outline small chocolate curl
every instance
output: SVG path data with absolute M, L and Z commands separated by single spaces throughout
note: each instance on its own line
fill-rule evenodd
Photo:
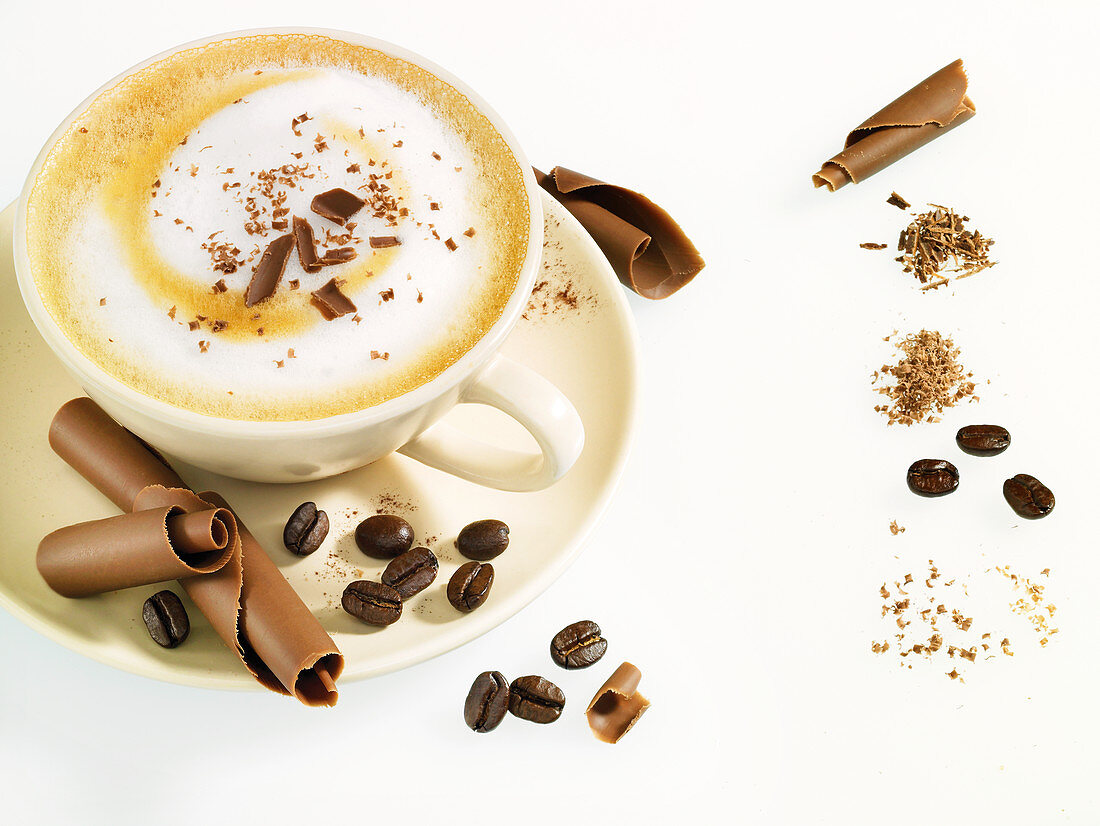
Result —
M 211 508 L 187 514 L 179 507 L 167 506 L 64 527 L 46 536 L 39 545 L 36 561 L 39 572 L 54 591 L 66 597 L 82 597 L 130 587 L 164 582 L 218 571 L 231 559 L 237 539 L 236 525 L 228 510 Z
M 605 255 L 623 284 L 641 296 L 651 299 L 667 298 L 692 280 L 705 266 L 704 260 L 680 227 L 667 212 L 644 196 L 629 189 L 609 184 L 559 166 L 547 174 L 534 170 L 536 181 L 562 204 L 587 230 Z
M 586 712 L 588 723 L 595 736 L 603 742 L 616 743 L 630 730 L 650 706 L 649 701 L 637 691 L 641 676 L 640 669 L 628 662 L 623 662 L 596 693 Z
M 933 74 L 869 118 L 847 136 L 844 150 L 823 164 L 821 170 L 812 176 L 814 186 L 835 191 L 849 182 L 858 183 L 971 118 L 976 111 L 973 103 L 967 95 L 967 79 L 962 60 L 959 59 Z

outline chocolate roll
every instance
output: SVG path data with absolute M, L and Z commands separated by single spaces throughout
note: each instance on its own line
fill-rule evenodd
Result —
M 967 95 L 967 79 L 962 60 L 959 59 L 930 76 L 865 121 L 848 135 L 843 150 L 825 163 L 812 177 L 814 187 L 826 186 L 832 192 L 850 182 L 858 183 L 971 118 L 976 112 L 974 105 Z
M 667 298 L 692 280 L 705 265 L 701 256 L 685 233 L 667 212 L 644 196 L 632 190 L 609 184 L 559 166 L 547 175 L 535 168 L 536 181 L 568 210 L 590 234 L 607 258 L 622 283 L 641 296 L 651 299 Z
M 293 696 L 310 706 L 333 706 L 338 698 L 335 682 L 343 669 L 343 658 L 335 644 L 249 531 L 238 521 L 223 499 L 215 493 L 194 494 L 161 456 L 115 422 L 90 399 L 77 399 L 61 407 L 50 428 L 50 443 L 59 454 L 101 492 L 126 511 L 163 513 L 178 510 L 187 515 L 213 510 L 225 514 L 233 527 L 230 558 L 215 571 L 179 579 L 181 585 L 218 633 L 260 683 L 274 692 Z M 190 535 L 189 521 L 177 526 L 177 537 Z
M 39 545 L 36 561 L 39 572 L 54 591 L 66 597 L 78 597 L 216 572 L 233 557 L 238 540 L 235 520 L 228 510 L 210 508 L 190 513 L 174 505 L 64 527 L 51 533 Z
M 640 669 L 628 662 L 623 662 L 596 693 L 586 711 L 586 718 L 595 736 L 603 742 L 616 743 L 632 728 L 650 706 L 649 701 L 637 691 L 641 676 Z

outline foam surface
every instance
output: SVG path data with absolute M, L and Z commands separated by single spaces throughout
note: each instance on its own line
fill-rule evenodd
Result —
M 316 37 L 238 38 L 160 61 L 97 99 L 54 150 L 35 183 L 28 214 L 28 240 L 35 280 L 48 309 L 74 343 L 102 367 L 138 390 L 199 412 L 240 419 L 310 419 L 360 409 L 407 391 L 438 374 L 468 350 L 494 324 L 515 287 L 527 240 L 526 197 L 517 163 L 498 134 L 464 97 L 422 70 L 370 50 Z M 274 296 L 248 309 L 242 296 L 263 250 L 295 215 L 310 221 L 319 250 L 353 247 L 355 260 L 306 273 L 294 253 Z M 369 200 L 344 228 L 309 210 L 315 194 L 339 186 Z M 358 312 L 325 322 L 309 295 L 332 277 L 346 281 L 342 288 Z M 166 72 L 184 84 L 169 96 L 156 92 Z M 397 236 L 401 246 L 372 250 L 370 236 Z M 111 138 L 91 143 L 88 134 Z

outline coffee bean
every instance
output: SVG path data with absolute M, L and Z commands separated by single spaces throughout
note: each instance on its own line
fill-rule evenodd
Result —
M 602 636 L 600 627 L 594 622 L 585 620 L 574 623 L 564 628 L 555 635 L 550 646 L 551 657 L 559 666 L 569 669 L 578 669 L 587 667 L 598 661 L 606 653 L 607 641 Z
M 383 583 L 392 587 L 399 593 L 402 599 L 406 600 L 428 587 L 436 578 L 439 568 L 438 560 L 428 548 L 419 547 L 410 550 L 393 559 L 384 570 L 381 578 Z
M 411 549 L 414 539 L 413 529 L 406 520 L 398 516 L 382 514 L 370 517 L 359 524 L 355 531 L 355 541 L 360 550 L 367 555 L 379 559 L 387 559 L 395 557 Z
M 497 727 L 504 718 L 509 708 L 510 689 L 507 679 L 498 671 L 487 671 L 480 674 L 474 681 L 466 698 L 464 709 L 464 718 L 466 723 L 473 731 L 482 733 L 491 731 Z
M 1018 474 L 1012 478 L 1005 481 L 1003 487 L 1003 493 L 1007 502 L 1019 516 L 1029 519 L 1037 519 L 1047 516 L 1055 507 L 1055 498 L 1052 492 L 1042 483 L 1034 477 L 1026 474 Z
M 509 546 L 509 526 L 501 521 L 493 519 L 486 519 L 474 522 L 464 527 L 458 536 L 456 545 L 460 553 L 467 558 L 480 561 L 488 561 L 500 555 Z
M 400 594 L 393 588 L 388 585 L 371 581 L 361 580 L 350 583 L 345 589 L 342 596 L 342 606 L 346 612 L 369 624 L 383 626 L 391 624 L 400 618 L 402 611 L 402 602 Z
M 494 570 L 492 564 L 473 561 L 460 566 L 451 577 L 447 587 L 447 598 L 457 610 L 467 613 L 473 611 L 485 602 L 493 582 Z
M 318 510 L 314 502 L 305 502 L 296 509 L 287 522 L 283 534 L 284 544 L 290 551 L 300 556 L 307 556 L 318 549 L 326 537 L 329 530 L 329 522 L 326 511 Z
M 565 695 L 559 687 L 542 677 L 534 675 L 517 678 L 510 686 L 509 711 L 515 716 L 537 723 L 551 723 L 560 717 L 566 701 Z
M 171 590 L 162 590 L 147 599 L 143 605 L 142 616 L 151 638 L 159 645 L 166 648 L 175 648 L 187 639 L 190 628 L 187 613 L 179 597 Z
M 907 483 L 910 490 L 919 495 L 929 497 L 943 496 L 956 490 L 959 484 L 959 472 L 955 466 L 946 460 L 930 459 L 924 459 L 914 462 L 907 471 Z
M 993 456 L 1004 452 L 1009 446 L 1012 438 L 1006 428 L 996 425 L 972 425 L 963 427 L 957 432 L 956 441 L 961 450 L 971 455 L 980 456 Z

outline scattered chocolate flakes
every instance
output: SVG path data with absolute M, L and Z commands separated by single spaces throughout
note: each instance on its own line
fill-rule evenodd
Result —
M 200 353 L 206 353 L 209 348 L 209 342 L 205 340 L 200 340 L 198 343 Z
M 449 250 L 453 252 L 457 249 L 457 245 L 452 238 L 448 237 L 445 242 L 444 241 L 445 245 Z
M 308 117 L 308 113 L 302 113 L 302 114 L 292 119 L 291 126 L 293 133 L 300 138 L 302 134 L 298 127 L 312 118 Z
M 315 196 L 311 203 L 312 211 L 341 225 L 349 218 L 361 209 L 366 202 L 356 195 L 341 188 L 335 188 Z
M 874 250 L 882 250 L 886 249 L 888 245 L 884 243 L 864 242 L 859 245 L 861 249 Z
M 394 143 L 393 144 L 393 148 L 400 148 L 404 145 L 402 140 L 399 140 Z
M 476 233 L 474 228 L 470 226 L 463 234 L 468 237 L 473 237 Z
M 228 328 L 229 325 L 227 321 L 221 320 L 215 320 L 211 325 L 212 332 L 216 333 L 221 332 Z
M 896 192 L 892 192 L 886 203 L 897 207 L 902 210 L 908 210 L 912 205 Z
M 388 288 L 385 290 L 380 292 L 379 294 L 383 302 L 387 302 L 394 299 L 395 296 L 393 288 Z
M 293 216 L 293 232 L 300 264 L 305 271 L 312 272 L 319 270 L 322 265 L 317 255 L 313 230 L 308 221 L 297 216 Z M 291 282 L 291 289 L 297 289 L 297 280 Z
M 290 359 L 296 358 L 295 352 L 294 348 L 289 348 L 287 352 L 287 358 Z
M 417 303 L 423 303 L 423 296 L 422 292 L 418 289 Z
M 362 319 L 361 315 L 355 314 L 357 315 L 354 315 L 352 320 L 357 324 L 361 323 Z
M 299 279 L 288 280 L 288 288 L 292 291 L 299 289 L 300 283 Z
M 199 329 L 201 325 L 199 321 L 193 320 L 188 322 L 189 331 L 195 331 Z
M 430 202 L 429 205 L 430 209 L 434 211 L 438 211 L 440 210 L 440 206 L 438 202 Z
M 960 351 L 951 340 L 938 332 L 923 330 L 910 334 L 895 346 L 903 355 L 896 365 L 884 365 L 872 375 L 872 384 L 893 379 L 892 383 L 875 389 L 890 400 L 890 404 L 877 405 L 874 409 L 887 417 L 889 425 L 898 424 L 910 425 L 922 422 L 939 422 L 938 414 L 968 398 L 975 402 L 980 398 L 974 394 L 976 386 L 972 380 L 973 374 L 959 363 Z
M 897 520 L 892 520 L 889 526 L 890 531 L 892 535 L 896 536 L 900 534 L 905 532 L 906 528 L 902 526 L 898 525 Z
M 394 236 L 369 236 L 369 243 L 370 247 L 376 249 L 393 247 L 401 244 L 400 240 Z
M 370 354 L 372 360 L 388 360 L 390 355 L 388 352 L 380 352 L 376 350 L 372 350 Z
M 356 312 L 356 307 L 352 301 L 338 289 L 345 282 L 332 278 L 318 290 L 311 292 L 312 302 L 326 320 L 333 320 L 346 314 Z
M 273 360 L 277 368 L 283 368 L 285 364 L 284 360 Z
M 224 279 L 219 279 L 211 288 L 213 294 L 223 293 L 229 290 Z
M 1053 627 L 1050 623 L 1058 608 L 1044 597 L 1045 586 L 1012 572 L 1009 565 L 995 569 L 1011 582 L 1014 592 L 1023 594 L 1011 604 L 1012 612 L 1026 617 L 1040 638 L 1039 643 L 1043 648 L 1049 643 L 1050 637 L 1059 632 L 1059 628 Z M 1008 640 L 1001 641 L 1002 650 L 1008 646 Z M 1049 567 L 1040 573 L 1049 577 Z
M 245 306 L 251 307 L 267 298 L 274 293 L 286 267 L 294 242 L 294 235 L 288 233 L 272 241 L 265 250 L 254 272 L 245 294 Z
M 106 306 L 108 300 L 104 297 L 99 299 L 99 306 Z
M 174 320 L 176 315 L 177 308 L 174 304 L 167 312 L 168 317 Z
M 897 250 L 903 253 L 896 260 L 903 265 L 903 272 L 914 274 L 925 290 L 940 288 L 951 281 L 944 273 L 953 273 L 957 279 L 969 277 L 995 265 L 989 258 L 989 251 L 994 242 L 977 231 L 972 231 L 965 228 L 968 217 L 959 215 L 951 208 L 930 204 L 932 209 L 919 215 L 900 233 Z
M 316 153 L 320 153 L 327 149 L 328 145 L 324 138 L 321 134 L 317 134 L 314 143 L 314 148 Z
M 432 157 L 437 161 L 441 160 L 441 155 L 437 152 L 432 152 Z

